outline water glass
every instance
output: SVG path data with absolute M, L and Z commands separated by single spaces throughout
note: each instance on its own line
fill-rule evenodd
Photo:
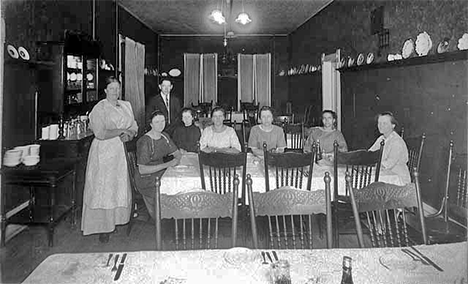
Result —
M 273 283 L 276 284 L 291 284 L 290 270 L 290 266 L 288 261 L 286 260 L 279 260 L 278 262 L 271 264 L 272 271 L 272 275 Z

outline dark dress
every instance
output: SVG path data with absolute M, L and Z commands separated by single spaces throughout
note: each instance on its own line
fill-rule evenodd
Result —
M 193 124 L 187 127 L 185 125 L 179 126 L 176 128 L 172 136 L 175 143 L 179 148 L 185 150 L 189 152 L 197 152 L 197 143 L 200 139 L 201 135 L 201 129 Z
M 178 148 L 166 133 L 162 133 L 162 137 L 156 141 L 147 135 L 142 136 L 137 142 L 137 165 L 159 165 L 164 163 L 168 155 L 178 150 Z M 161 178 L 165 171 L 164 169 L 155 173 L 141 175 L 138 170 L 135 174 L 135 178 L 137 185 L 138 191 L 142 194 L 149 213 L 154 219 L 154 208 L 155 186 L 154 181 L 156 177 Z

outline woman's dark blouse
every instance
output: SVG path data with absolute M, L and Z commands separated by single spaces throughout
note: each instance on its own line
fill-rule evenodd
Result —
M 187 127 L 184 125 L 180 126 L 176 128 L 173 134 L 173 139 L 176 145 L 181 149 L 183 149 L 189 152 L 197 152 L 197 142 L 200 140 L 201 134 L 200 128 L 193 124 Z
M 138 139 L 137 144 L 137 165 L 158 165 L 164 163 L 163 157 L 173 153 L 178 150 L 177 146 L 174 143 L 170 138 L 168 134 L 162 132 L 162 137 L 157 140 L 152 139 L 149 135 L 145 135 Z M 161 171 L 151 174 L 140 175 L 139 170 L 135 174 L 136 181 L 139 187 L 147 187 L 145 186 L 140 186 L 146 183 L 145 180 L 148 179 L 154 181 L 155 176 L 161 177 L 165 170 L 161 170 Z

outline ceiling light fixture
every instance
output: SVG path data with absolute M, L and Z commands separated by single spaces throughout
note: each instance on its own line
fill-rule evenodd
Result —
M 217 9 L 212 11 L 209 17 L 211 20 L 221 25 L 226 23 L 226 21 L 224 16 L 220 10 Z
M 242 11 L 237 17 L 234 21 L 243 25 L 245 25 L 251 22 L 253 22 L 252 21 L 247 13 L 245 13 L 244 5 L 244 1 L 242 0 Z

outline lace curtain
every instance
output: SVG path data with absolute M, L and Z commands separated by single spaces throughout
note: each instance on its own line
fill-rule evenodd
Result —
M 139 127 L 139 132 L 144 131 L 145 119 L 145 106 L 144 83 L 144 74 L 145 52 L 145 47 L 143 44 L 136 42 L 131 39 L 126 37 L 125 40 L 125 72 L 124 76 L 125 84 L 125 99 L 131 103 L 133 110 L 135 119 Z
M 184 53 L 184 106 L 190 106 L 192 102 L 195 106 L 199 102 L 217 102 L 217 54 L 194 54 Z
M 260 104 L 260 106 L 271 106 L 271 54 L 256 54 L 252 55 L 244 54 L 238 54 L 238 106 L 240 110 L 240 101 L 246 102 L 250 102 L 254 101 Z

